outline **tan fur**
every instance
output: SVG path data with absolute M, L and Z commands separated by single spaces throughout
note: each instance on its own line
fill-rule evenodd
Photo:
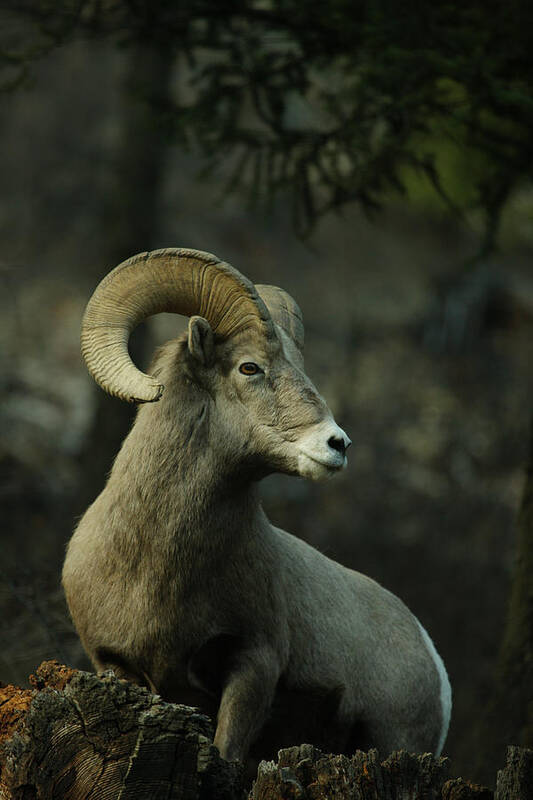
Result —
M 384 754 L 400 746 L 415 751 L 436 750 L 443 724 L 438 673 L 415 618 L 398 599 L 370 579 L 333 562 L 307 544 L 270 524 L 258 499 L 257 482 L 273 470 L 319 478 L 335 470 L 313 458 L 322 452 L 319 437 L 337 429 L 323 399 L 303 372 L 301 360 L 283 340 L 287 338 L 281 331 L 269 342 L 247 333 L 221 342 L 211 337 L 208 323 L 191 319 L 189 335 L 161 347 L 150 373 L 166 387 L 160 402 L 139 407 L 137 418 L 116 459 L 106 487 L 82 518 L 69 545 L 62 577 L 69 607 L 82 642 L 98 670 L 113 668 L 120 675 L 149 686 L 169 700 L 196 704 L 218 716 L 215 742 L 226 759 L 244 759 L 249 751 L 261 756 L 271 756 L 279 746 L 310 741 L 333 751 L 375 746 Z M 256 362 L 265 370 L 262 376 L 247 379 L 237 368 L 243 362 Z

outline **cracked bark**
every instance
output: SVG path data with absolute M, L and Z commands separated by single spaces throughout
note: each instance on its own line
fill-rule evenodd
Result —
M 146 690 L 110 675 L 100 678 L 93 674 L 69 669 L 52 662 L 45 662 L 32 678 L 33 690 L 4 687 L 0 692 L 0 800 L 28 800 L 32 798 L 59 798 L 67 800 L 128 800 L 147 798 L 190 800 L 236 800 L 241 794 L 242 776 L 239 768 L 222 760 L 212 742 L 212 727 L 209 720 L 192 708 L 166 703 Z
M 146 800 L 245 800 L 243 770 L 237 765 L 224 761 L 212 743 L 213 730 L 210 720 L 193 708 L 164 702 L 161 698 L 110 673 L 102 677 L 65 667 L 55 662 L 44 662 L 30 679 L 33 689 L 24 690 L 13 686 L 0 686 L 0 800 Z M 498 773 L 496 793 L 459 778 L 447 780 L 449 760 L 399 751 L 381 761 L 377 750 L 357 751 L 353 756 L 327 755 L 307 744 L 279 751 L 277 762 L 262 762 L 248 800 L 526 800 L 533 797 L 533 751 L 523 748 L 509 747 L 506 767 Z
M 333 798 L 340 800 L 462 800 L 492 800 L 493 795 L 488 789 L 468 783 L 460 778 L 453 781 L 446 780 L 448 769 L 448 759 L 434 757 L 430 754 L 415 755 L 402 751 L 395 752 L 382 762 L 376 749 L 366 753 L 358 750 L 352 757 L 341 755 L 326 755 L 309 744 L 280 751 L 278 762 L 262 762 L 259 767 L 257 779 L 249 800 L 329 800 Z

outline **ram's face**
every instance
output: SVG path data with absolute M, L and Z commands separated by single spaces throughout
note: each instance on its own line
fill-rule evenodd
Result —
M 278 471 L 315 479 L 331 476 L 346 466 L 346 450 L 351 442 L 345 433 L 335 422 L 325 402 L 302 369 L 301 361 L 282 331 L 278 331 L 277 341 L 265 343 L 243 336 L 241 341 L 222 346 L 217 354 L 216 400 L 223 438 L 232 440 L 228 444 L 241 463 L 257 469 L 259 473 Z

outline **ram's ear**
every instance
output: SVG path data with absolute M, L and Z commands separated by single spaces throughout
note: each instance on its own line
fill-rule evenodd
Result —
M 214 334 L 208 321 L 202 317 L 198 316 L 194 316 L 189 319 L 188 334 L 188 348 L 190 353 L 194 359 L 204 366 L 208 366 L 213 362 L 214 356 Z

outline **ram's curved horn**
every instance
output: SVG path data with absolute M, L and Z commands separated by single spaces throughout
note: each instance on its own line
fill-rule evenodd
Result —
M 297 349 L 296 357 L 301 367 L 303 367 L 304 339 L 304 331 L 303 316 L 299 307 L 292 297 L 282 289 L 276 286 L 257 284 L 255 287 L 268 309 L 273 321 L 283 329 Z
M 169 248 L 138 254 L 120 264 L 101 281 L 87 305 L 82 324 L 81 339 L 82 353 L 90 373 L 99 385 L 110 394 L 131 402 L 153 402 L 160 398 L 164 387 L 154 378 L 141 372 L 133 363 L 128 352 L 128 340 L 131 332 L 143 319 L 160 312 L 172 312 L 188 316 L 199 315 L 208 320 L 216 336 L 226 339 L 243 330 L 255 328 L 261 336 L 271 337 L 275 334 L 268 310 L 253 284 L 235 269 L 211 254 L 195 250 Z

